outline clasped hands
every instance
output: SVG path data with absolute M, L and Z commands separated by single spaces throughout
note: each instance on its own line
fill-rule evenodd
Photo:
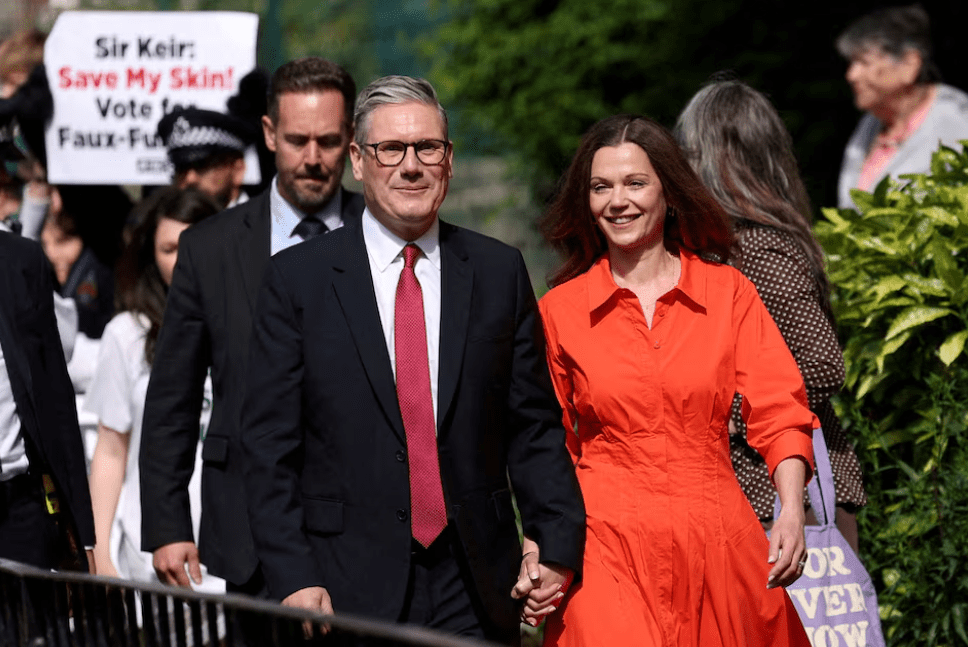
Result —
M 556 564 L 541 563 L 539 559 L 540 555 L 536 544 L 527 540 L 517 582 L 511 592 L 512 598 L 524 601 L 521 616 L 521 621 L 533 627 L 538 626 L 545 616 L 555 611 L 564 597 L 573 578 L 573 570 Z

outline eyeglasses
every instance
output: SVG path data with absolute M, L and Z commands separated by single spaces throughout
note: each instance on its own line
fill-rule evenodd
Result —
M 364 145 L 372 148 L 378 162 L 384 166 L 398 166 L 404 160 L 408 148 L 412 146 L 419 161 L 427 165 L 438 165 L 442 163 L 451 143 L 441 140 L 421 140 L 411 143 L 396 141 L 386 141 Z

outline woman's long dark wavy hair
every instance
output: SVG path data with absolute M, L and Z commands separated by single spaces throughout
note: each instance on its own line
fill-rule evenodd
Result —
M 596 152 L 603 147 L 614 147 L 627 142 L 636 144 L 645 151 L 659 179 L 669 211 L 663 228 L 666 247 L 674 250 L 683 248 L 708 259 L 726 261 L 732 244 L 732 234 L 727 215 L 690 166 L 677 143 L 666 129 L 647 117 L 635 115 L 616 115 L 599 121 L 585 134 L 572 162 L 559 184 L 559 191 L 542 218 L 540 227 L 547 241 L 565 257 L 564 264 L 549 277 L 549 285 L 555 287 L 587 271 L 607 250 L 607 242 L 597 224 L 589 204 L 592 161 Z
M 149 366 L 153 362 L 155 348 L 167 298 L 167 287 L 164 283 L 155 259 L 155 236 L 160 219 L 165 218 L 192 225 L 218 212 L 219 208 L 213 199 L 206 194 L 194 188 L 179 189 L 174 187 L 165 187 L 155 191 L 135 208 L 136 227 L 118 265 L 116 298 L 118 311 L 129 311 L 146 316 L 149 322 L 145 346 L 145 358 Z
M 828 318 L 832 318 L 829 300 L 830 286 L 825 272 L 823 251 L 811 230 L 811 207 L 807 193 L 799 173 L 790 135 L 775 109 L 766 97 L 746 84 L 734 79 L 708 83 L 689 101 L 679 118 L 674 132 L 700 177 L 731 218 L 777 229 L 789 235 L 805 253 L 821 292 L 822 303 Z

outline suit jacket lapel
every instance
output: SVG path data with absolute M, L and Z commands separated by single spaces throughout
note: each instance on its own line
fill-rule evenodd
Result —
M 333 263 L 334 271 L 333 285 L 363 365 L 376 396 L 395 432 L 404 443 L 406 438 L 400 413 L 395 384 L 379 314 L 360 223 L 356 221 L 344 225 L 349 243 L 344 249 L 344 254 Z
M 461 371 L 471 306 L 473 283 L 473 271 L 465 249 L 460 243 L 458 229 L 441 221 L 440 226 L 440 240 L 442 265 L 440 338 L 438 384 L 438 435 L 442 435 L 445 431 L 441 424 L 452 402 Z
M 239 235 L 240 239 L 236 247 L 246 292 L 251 310 L 255 310 L 258 293 L 270 253 L 271 223 L 270 188 L 246 204 L 247 210 L 243 218 Z M 341 189 L 341 215 L 345 226 L 359 221 L 364 205 L 362 195 Z
M 239 242 L 235 245 L 250 309 L 254 313 L 258 293 L 270 253 L 270 231 L 271 221 L 269 189 L 250 201 L 243 208 L 247 208 L 239 230 Z

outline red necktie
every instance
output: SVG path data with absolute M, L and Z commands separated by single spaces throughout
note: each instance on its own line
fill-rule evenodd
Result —
M 421 250 L 412 243 L 403 249 L 405 265 L 401 273 L 396 292 L 395 313 L 395 347 L 397 395 L 406 435 L 409 464 L 412 536 L 426 548 L 430 545 L 448 523 L 440 476 L 433 405 L 432 399 L 422 292 L 414 271 L 414 264 Z

